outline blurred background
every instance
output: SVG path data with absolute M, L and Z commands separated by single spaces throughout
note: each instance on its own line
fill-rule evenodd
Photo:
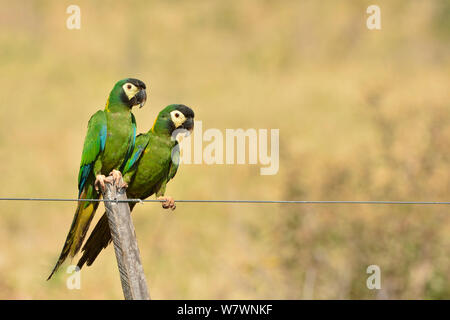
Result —
M 140 132 L 148 130 L 162 107 L 174 102 L 191 106 L 205 128 L 280 129 L 280 170 L 275 176 L 260 176 L 259 165 L 182 165 L 175 180 L 169 184 L 166 193 L 180 199 L 400 200 L 449 201 L 450 186 L 449 171 L 450 149 L 450 1 L 219 1 L 21 1 L 3 2 L 0 8 L 0 160 L 2 165 L 0 197 L 73 197 L 77 196 L 77 175 L 88 118 L 103 106 L 115 81 L 132 76 L 147 82 L 149 98 L 144 109 L 134 111 Z M 133 218 L 151 295 L 156 299 L 343 299 L 410 298 L 450 299 L 450 206 L 328 205 L 257 205 L 179 204 L 174 214 L 164 211 L 158 204 L 137 205 Z M 0 202 L 0 299 L 123 299 L 113 247 L 109 246 L 91 267 L 81 270 L 81 290 L 67 290 L 66 264 L 51 281 L 45 281 L 58 256 L 74 213 L 76 203 L 30 202 Z M 67 7 L 73 3 L 81 7 L 81 30 L 66 29 Z M 367 7 L 372 4 L 380 5 L 382 30 L 367 30 Z M 381 268 L 381 290 L 368 290 L 366 268 L 373 263 Z

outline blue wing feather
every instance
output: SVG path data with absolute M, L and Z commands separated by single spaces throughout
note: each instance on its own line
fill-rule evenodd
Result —
M 91 172 L 93 164 L 94 163 L 89 163 L 91 164 L 84 165 L 81 169 L 81 179 L 78 188 L 79 188 L 79 192 L 78 196 L 80 197 L 82 191 L 84 187 L 90 172 Z
M 88 129 L 85 140 L 83 150 L 79 173 L 78 180 L 79 197 L 89 177 L 93 170 L 94 164 L 100 154 L 104 151 L 106 142 L 107 134 L 107 125 L 106 116 L 103 111 L 97 111 L 91 118 L 88 125 Z
M 129 140 L 129 145 L 126 156 L 120 168 L 120 170 L 123 174 L 127 163 L 131 156 L 132 156 L 135 145 L 136 137 L 136 121 L 134 116 L 131 112 L 132 124 L 132 129 L 133 127 L 132 134 Z
M 107 131 L 107 127 L 106 122 L 102 127 L 100 133 L 100 148 L 101 152 L 103 152 L 105 148 L 106 143 Z
M 146 148 L 149 142 L 149 139 L 148 134 L 140 134 L 135 138 L 136 142 L 136 143 L 132 154 L 128 160 L 124 167 L 123 174 L 124 174 L 130 170 L 139 160 L 143 152 Z

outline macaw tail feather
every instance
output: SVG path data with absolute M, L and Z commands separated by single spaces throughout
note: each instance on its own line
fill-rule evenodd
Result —
M 102 250 L 108 246 L 112 239 L 111 238 L 108 220 L 106 213 L 104 213 L 93 230 L 91 234 L 82 249 L 82 257 L 78 260 L 77 266 L 81 269 L 85 263 L 89 266 L 94 262 L 96 258 Z
M 69 255 L 72 258 L 77 254 L 80 249 L 88 229 L 99 203 L 100 202 L 91 202 L 79 201 L 74 217 L 73 221 L 68 234 L 59 258 L 56 264 L 47 280 L 49 280 Z M 92 197 L 86 197 L 86 192 L 82 192 L 80 196 L 81 199 L 87 199 Z
M 106 213 L 100 218 L 85 244 L 82 249 L 82 257 L 78 260 L 77 266 L 81 269 L 85 264 L 88 266 L 92 265 L 92 264 L 103 249 L 107 247 L 112 240 L 111 237 L 108 220 Z M 135 203 L 130 203 L 130 212 L 133 210 Z

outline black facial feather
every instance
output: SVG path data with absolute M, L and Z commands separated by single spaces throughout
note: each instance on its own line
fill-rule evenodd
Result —
M 122 89 L 120 94 L 120 98 L 122 102 L 126 105 L 131 108 L 134 105 L 131 105 L 131 101 L 128 98 L 124 90 Z
M 172 134 L 175 129 L 176 131 L 176 128 L 174 124 L 171 120 L 170 118 L 167 122 L 166 120 L 167 127 L 170 134 Z
M 133 78 L 129 78 L 128 77 L 127 82 L 131 83 L 137 87 L 141 89 L 146 89 L 146 87 L 145 83 L 138 79 Z
M 176 106 L 176 110 L 180 111 L 186 118 L 194 118 L 194 111 L 190 108 L 184 105 L 180 104 Z

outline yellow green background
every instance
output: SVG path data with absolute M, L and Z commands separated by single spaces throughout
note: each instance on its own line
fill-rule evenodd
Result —
M 2 1 L 0 13 L 0 197 L 76 197 L 78 168 L 88 118 L 103 105 L 116 80 L 133 76 L 147 82 L 149 99 L 143 109 L 135 111 L 139 132 L 149 130 L 159 110 L 170 103 L 183 103 L 192 107 L 205 128 L 280 129 L 280 170 L 276 176 L 261 176 L 257 165 L 182 165 L 175 180 L 168 185 L 167 193 L 179 199 L 401 200 L 449 201 L 450 91 L 450 6 L 448 1 L 218 1 Z M 450 298 L 450 206 L 272 205 L 179 204 L 175 213 L 168 213 L 157 204 L 138 205 L 133 214 L 142 260 L 153 299 L 301 299 Z M 123 299 L 113 247 L 106 249 L 92 267 L 81 270 L 81 290 L 67 290 L 65 267 L 50 281 L 45 281 L 60 251 L 75 210 L 75 203 L 25 202 L 0 202 L 0 299 Z M 373 3 L 380 5 L 382 30 L 372 31 L 366 28 L 366 8 Z M 366 289 L 366 267 L 373 264 L 380 266 L 382 290 Z M 81 30 L 66 29 L 67 7 L 73 3 L 81 7 Z

